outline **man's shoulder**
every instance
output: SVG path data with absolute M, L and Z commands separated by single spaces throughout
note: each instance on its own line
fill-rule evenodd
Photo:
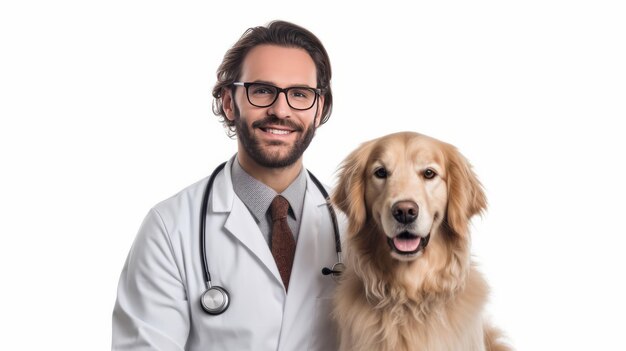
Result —
M 157 203 L 153 208 L 156 211 L 161 214 L 170 214 L 170 215 L 195 208 L 202 198 L 208 180 L 208 176 L 207 176 L 187 186 L 171 196 Z

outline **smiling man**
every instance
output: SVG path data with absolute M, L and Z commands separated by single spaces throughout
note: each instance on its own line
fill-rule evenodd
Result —
M 332 266 L 338 260 L 337 245 L 339 237 L 333 217 L 326 204 L 326 191 L 303 166 L 302 158 L 318 127 L 327 121 L 332 111 L 331 70 L 328 56 L 321 42 L 308 30 L 288 22 L 276 21 L 264 26 L 249 29 L 226 54 L 217 72 L 217 82 L 213 91 L 215 113 L 232 135 L 238 137 L 238 153 L 208 177 L 155 206 L 143 222 L 122 272 L 113 317 L 113 350 L 332 350 L 337 349 L 335 331 L 330 315 L 332 295 L 335 289 L 335 281 L 320 273 L 322 268 Z

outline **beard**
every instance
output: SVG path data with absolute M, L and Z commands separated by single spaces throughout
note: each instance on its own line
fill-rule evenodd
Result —
M 234 107 L 235 120 L 235 124 L 237 135 L 249 156 L 258 164 L 263 167 L 270 168 L 284 168 L 293 165 L 303 154 L 308 147 L 314 136 L 316 131 L 315 120 L 307 127 L 302 126 L 291 120 L 285 119 L 281 119 L 272 114 L 261 120 L 253 122 L 250 128 L 241 117 L 240 111 L 236 103 Z M 294 143 L 292 147 L 288 150 L 287 154 L 281 156 L 280 150 L 272 151 L 263 148 L 259 141 L 254 135 L 254 129 L 263 128 L 268 125 L 285 126 L 290 128 L 295 132 L 304 133 Z M 278 146 L 285 143 L 277 141 L 269 144 Z

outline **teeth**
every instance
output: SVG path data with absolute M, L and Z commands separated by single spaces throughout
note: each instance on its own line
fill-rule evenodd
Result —
M 285 130 L 271 129 L 267 129 L 266 131 L 272 134 L 285 135 L 290 133 L 290 131 Z

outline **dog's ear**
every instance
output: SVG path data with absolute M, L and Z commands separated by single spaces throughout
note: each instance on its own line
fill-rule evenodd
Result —
M 448 144 L 446 149 L 447 167 L 447 186 L 448 190 L 447 221 L 450 228 L 456 233 L 461 236 L 467 236 L 469 221 L 475 214 L 480 214 L 486 209 L 487 203 L 483 188 L 466 158 L 458 152 L 456 148 Z
M 373 140 L 362 144 L 347 157 L 340 166 L 338 182 L 331 197 L 332 202 L 349 217 L 349 224 L 348 233 L 357 233 L 365 223 L 367 215 L 365 204 L 365 170 L 374 142 Z

